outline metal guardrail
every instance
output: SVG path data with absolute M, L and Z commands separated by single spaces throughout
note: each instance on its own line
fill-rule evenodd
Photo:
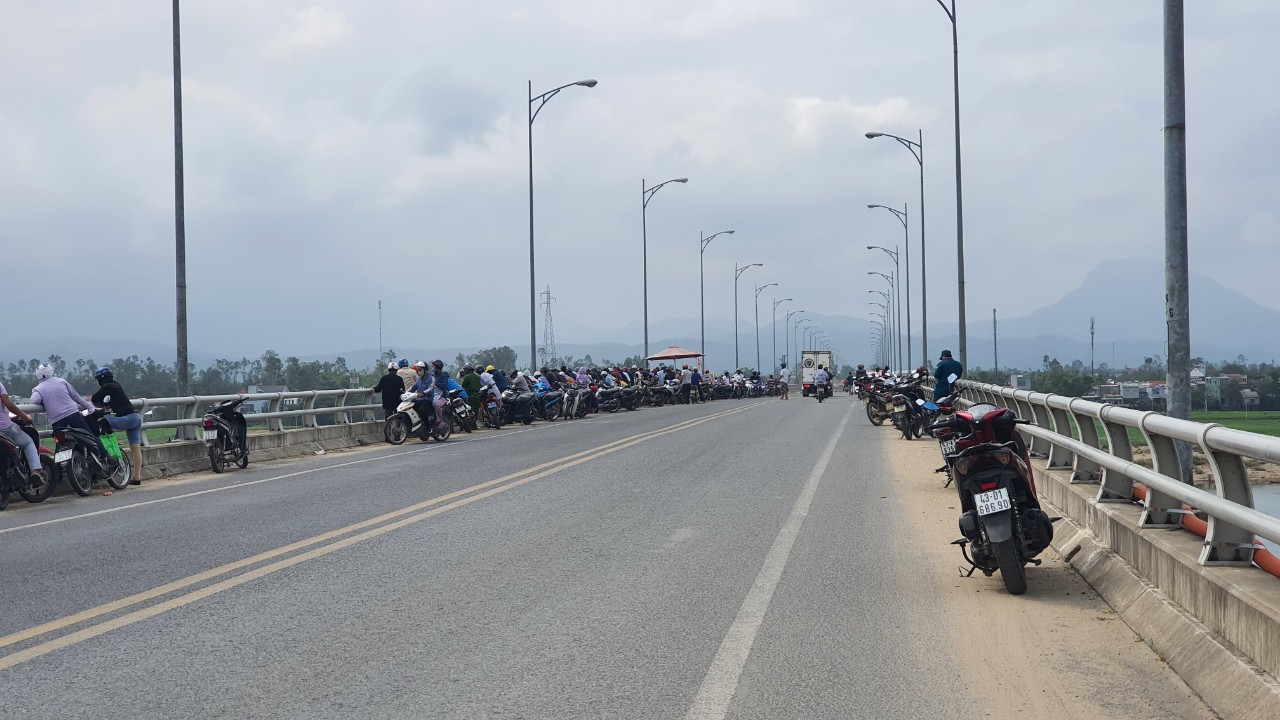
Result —
M 1209 518 L 1200 564 L 1251 564 L 1258 537 L 1280 544 L 1280 520 L 1254 509 L 1245 458 L 1280 463 L 1280 438 L 1172 418 L 1157 412 L 1145 412 L 1075 398 L 960 380 L 961 397 L 968 402 L 985 402 L 1011 409 L 1035 424 L 1018 428 L 1029 437 L 1031 454 L 1046 458 L 1049 469 L 1072 470 L 1071 483 L 1099 483 L 1096 502 L 1132 502 L 1135 482 L 1146 486 L 1141 528 L 1180 528 L 1182 513 L 1200 512 Z M 1189 442 L 1204 455 L 1213 481 L 1213 493 L 1182 483 L 1175 441 Z M 1140 430 L 1151 448 L 1154 470 L 1135 463 L 1128 429 Z
M 134 399 L 133 406 L 145 416 L 146 409 L 162 407 L 176 407 L 178 418 L 172 420 L 144 421 L 142 429 L 175 428 L 175 440 L 194 440 L 196 436 L 194 429 L 200 425 L 207 406 L 242 397 L 248 402 L 268 401 L 267 411 L 259 413 L 244 413 L 247 422 L 252 425 L 264 420 L 270 432 L 285 430 L 282 420 L 288 418 L 301 418 L 303 427 L 319 427 L 318 416 L 333 415 L 335 424 L 350 424 L 357 422 L 375 420 L 374 412 L 382 405 L 368 403 L 349 405 L 348 401 L 372 400 L 374 392 L 366 388 L 353 389 L 156 398 Z M 41 405 L 24 404 L 19 407 L 29 414 L 45 412 Z M 323 398 L 334 398 L 334 406 L 316 407 L 316 401 Z M 289 400 L 301 400 L 301 409 L 283 410 Z M 145 431 L 142 437 L 144 447 L 150 445 Z M 43 431 L 42 438 L 50 435 L 50 431 Z

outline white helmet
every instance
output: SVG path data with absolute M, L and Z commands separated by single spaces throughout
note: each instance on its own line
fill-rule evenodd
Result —
M 36 373 L 36 377 L 38 381 L 42 381 L 54 376 L 53 369 L 48 365 L 42 364 L 38 366 Z

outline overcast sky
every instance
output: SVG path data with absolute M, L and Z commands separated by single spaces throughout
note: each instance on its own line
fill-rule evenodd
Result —
M 182 3 L 187 226 L 191 347 L 211 352 L 308 354 L 377 346 L 377 300 L 383 299 L 385 343 L 425 347 L 528 342 L 527 80 L 537 93 L 586 77 L 600 80 L 594 89 L 572 87 L 550 101 L 534 125 L 538 286 L 551 285 L 560 342 L 621 341 L 613 330 L 642 316 L 640 182 L 690 177 L 657 193 L 648 209 L 650 318 L 686 318 L 696 335 L 699 231 L 737 230 L 716 240 L 706 253 L 707 317 L 732 318 L 733 263 L 765 262 L 742 276 L 742 317 L 750 319 L 751 283 L 779 282 L 760 297 L 796 299 L 788 305 L 866 318 L 870 270 L 889 271 L 889 259 L 865 245 L 902 243 L 901 225 L 867 203 L 910 204 L 914 295 L 919 298 L 918 167 L 908 151 L 888 139 L 866 140 L 868 130 L 925 137 L 930 320 L 954 322 L 956 234 L 950 24 L 935 0 L 653 0 L 642 4 L 590 0 L 309 2 L 206 0 Z M 990 0 L 959 7 L 966 267 L 971 320 L 997 306 L 1010 317 L 1053 303 L 1107 259 L 1146 258 L 1133 272 L 1163 273 L 1162 10 L 1160 2 Z M 31 300 L 6 303 L 5 339 L 122 334 L 142 342 L 173 344 L 174 261 L 171 22 L 168 2 L 0 0 L 0 230 L 8 292 Z M 1280 102 L 1274 72 L 1280 65 L 1280 4 L 1261 0 L 1186 4 L 1191 267 L 1278 309 Z

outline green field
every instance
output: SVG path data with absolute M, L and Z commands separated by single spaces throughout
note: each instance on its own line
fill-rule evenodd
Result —
M 1253 411 L 1246 413 L 1242 411 L 1195 411 L 1192 420 L 1203 423 L 1215 423 L 1232 429 L 1280 437 L 1280 412 L 1268 411 Z M 1128 431 L 1131 443 L 1135 446 L 1146 446 L 1145 438 L 1139 430 L 1130 427 Z

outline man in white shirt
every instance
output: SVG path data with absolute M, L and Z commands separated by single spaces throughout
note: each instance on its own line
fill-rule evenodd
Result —
M 784 362 L 784 364 L 782 364 L 779 378 L 780 384 L 780 399 L 785 400 L 789 399 L 789 384 L 791 377 L 791 373 Z
M 821 393 L 825 393 L 830 380 L 830 375 L 820 363 L 813 376 L 813 382 L 815 391 Z

